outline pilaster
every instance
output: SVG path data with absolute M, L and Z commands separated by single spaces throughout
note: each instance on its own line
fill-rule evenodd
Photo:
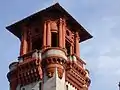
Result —
M 48 33 L 46 31 L 47 27 L 46 28 L 47 25 L 45 20 L 44 24 L 44 28 L 43 35 L 43 48 L 47 47 L 46 46 L 46 44 L 47 38 L 46 40 L 47 36 L 46 34 Z
M 62 22 L 62 18 L 60 18 L 59 23 L 59 47 L 63 47 L 63 41 L 61 40 L 63 40 L 62 36 L 63 30 L 62 25 L 63 27 Z
M 79 58 L 80 56 L 79 57 L 80 53 L 79 42 L 79 36 L 77 31 L 75 34 L 75 43 L 76 47 L 75 45 L 76 49 L 76 54 Z
M 50 25 L 50 21 L 47 21 L 47 47 L 50 47 L 51 45 L 51 30 Z
M 62 38 L 63 42 L 62 40 L 63 44 L 63 48 L 65 48 L 65 41 L 66 29 L 66 23 L 64 18 L 63 20 L 63 27 L 62 36 L 63 34 Z

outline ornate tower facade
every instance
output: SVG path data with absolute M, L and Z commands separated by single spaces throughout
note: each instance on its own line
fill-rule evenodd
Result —
M 88 90 L 90 83 L 89 73 L 88 70 L 84 67 L 86 63 L 84 61 L 80 59 L 80 47 L 79 43 L 91 38 L 93 37 L 63 8 L 57 3 L 45 9 L 26 18 L 7 27 L 6 28 L 17 37 L 20 39 L 21 43 L 20 50 L 20 54 L 17 62 L 14 62 L 9 65 L 9 71 L 7 75 L 8 79 L 10 83 L 10 90 Z

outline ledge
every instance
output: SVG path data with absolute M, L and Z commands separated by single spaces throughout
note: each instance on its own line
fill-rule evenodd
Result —
M 9 66 L 9 70 L 12 71 L 16 69 L 18 64 L 18 62 L 12 62 Z
M 46 49 L 43 53 L 42 51 L 42 59 L 48 58 L 49 57 L 56 56 L 64 58 L 66 61 L 67 59 L 66 53 L 64 49 L 62 49 L 55 47 L 56 48 L 52 47 L 54 48 L 50 48 Z

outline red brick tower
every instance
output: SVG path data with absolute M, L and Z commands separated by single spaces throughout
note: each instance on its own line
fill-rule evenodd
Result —
M 90 84 L 90 80 L 88 76 L 88 70 L 84 68 L 85 63 L 84 61 L 80 59 L 79 44 L 79 43 L 91 38 L 92 37 L 75 19 L 57 3 L 45 9 L 26 18 L 7 27 L 7 29 L 17 37 L 20 39 L 21 43 L 20 51 L 20 55 L 18 58 L 18 62 L 14 62 L 9 65 L 10 70 L 7 76 L 10 83 L 10 90 L 88 90 L 88 88 Z

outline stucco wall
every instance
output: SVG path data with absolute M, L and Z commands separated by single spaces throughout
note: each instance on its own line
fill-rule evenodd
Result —
M 39 87 L 39 83 L 42 81 L 37 81 L 39 82 L 35 82 L 21 87 L 20 86 L 19 84 L 18 87 L 17 86 L 16 90 L 23 90 L 24 87 L 25 89 L 26 90 L 40 90 Z
M 74 87 L 67 82 L 66 81 L 66 85 L 68 85 L 68 90 L 78 90 L 74 88 L 76 87 Z M 66 88 L 66 90 L 67 90 L 67 89 Z

